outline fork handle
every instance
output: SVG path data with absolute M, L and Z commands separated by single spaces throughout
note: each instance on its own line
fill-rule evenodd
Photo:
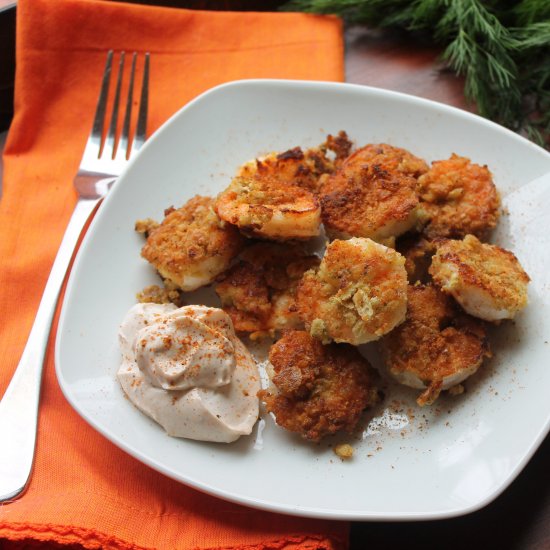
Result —
M 33 464 L 38 418 L 38 409 L 43 366 L 53 319 L 62 285 L 83 227 L 98 203 L 99 199 L 81 199 L 77 204 L 68 225 L 50 273 L 29 337 L 14 375 L 0 403 L 0 502 L 11 500 L 20 495 L 27 486 Z

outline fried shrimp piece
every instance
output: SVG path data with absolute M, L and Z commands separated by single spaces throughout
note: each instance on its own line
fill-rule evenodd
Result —
M 392 172 L 396 172 L 417 178 L 428 171 L 428 166 L 424 160 L 412 154 L 408 150 L 383 143 L 379 144 L 369 144 L 360 149 L 361 153 L 352 161 L 355 163 L 366 163 L 378 166 L 380 170 Z
M 336 240 L 329 244 L 318 269 L 306 272 L 298 286 L 297 297 L 299 311 L 309 332 L 326 344 L 332 340 L 357 345 L 376 340 L 391 330 L 404 320 L 406 311 L 407 275 L 404 266 L 404 258 L 394 250 L 368 239 L 353 238 L 348 240 Z
M 319 235 L 320 219 L 320 207 L 319 202 L 313 193 L 296 185 L 281 182 L 275 177 L 262 174 L 260 170 L 253 175 L 239 175 L 233 179 L 229 187 L 218 196 L 216 203 L 216 211 L 220 218 L 238 227 L 247 235 L 276 240 L 301 239 L 313 237 Z
M 178 209 L 168 209 L 161 224 L 157 226 L 150 223 L 146 224 L 148 236 L 140 254 L 155 267 L 161 276 L 185 291 L 191 291 L 210 283 L 222 272 L 226 270 L 232 260 L 242 248 L 244 240 L 236 228 L 221 221 L 213 210 L 214 199 L 197 195 L 189 200 L 185 205 Z M 144 224 L 140 224 L 138 229 L 142 229 Z
M 326 346 L 303 331 L 288 331 L 270 348 L 269 359 L 272 367 L 271 389 L 259 391 L 259 396 L 264 402 L 268 411 L 274 415 L 278 425 L 309 440 L 316 441 L 342 430 L 352 432 L 358 422 L 363 411 L 377 401 L 377 391 L 373 385 L 369 364 L 353 346 L 332 344 Z
M 430 279 L 429 273 L 432 257 L 436 250 L 435 243 L 421 235 L 415 234 L 407 234 L 400 238 L 397 242 L 396 250 L 405 257 L 405 267 L 409 283 L 420 282 L 427 283 Z
M 323 144 L 303 151 L 299 146 L 281 153 L 273 153 L 242 165 L 226 190 L 220 193 L 216 202 L 216 211 L 221 218 L 238 227 L 247 235 L 276 240 L 301 239 L 313 237 L 319 234 L 321 209 L 317 196 L 319 182 L 338 167 L 351 150 L 352 144 L 345 132 L 341 131 L 337 136 L 329 135 Z
M 488 167 L 472 163 L 470 159 L 453 154 L 449 159 L 433 162 L 430 171 L 419 177 L 417 190 L 421 199 L 420 214 L 427 222 L 423 231 L 429 238 L 440 237 L 461 238 L 467 234 L 473 234 L 481 238 L 495 227 L 499 217 L 500 198 Z
M 438 244 L 430 269 L 434 281 L 442 291 L 453 296 L 466 312 L 476 317 L 489 321 L 496 321 L 513 318 L 515 314 L 525 307 L 528 301 L 527 288 L 530 279 L 513 253 L 497 246 L 481 243 L 474 235 L 467 235 L 462 241 L 454 240 L 445 240 Z
M 417 399 L 417 403 L 422 406 L 433 403 L 442 391 L 456 386 L 478 370 L 484 358 L 491 356 L 483 322 L 461 312 L 451 299 L 432 285 L 409 285 L 407 314 L 405 322 L 383 338 L 379 345 L 387 373 L 399 382 L 410 387 L 425 390 Z
M 336 136 L 328 135 L 325 141 L 319 146 L 303 150 L 299 146 L 282 153 L 273 153 L 243 165 L 239 174 L 244 177 L 254 176 L 257 172 L 261 172 L 263 176 L 271 176 L 283 183 L 292 184 L 316 193 L 318 189 L 319 182 L 321 177 L 334 172 L 337 167 L 349 156 L 353 145 L 344 131 L 340 131 Z
M 240 169 L 239 176 L 246 179 L 251 179 L 258 177 L 264 180 L 271 178 L 276 180 L 281 184 L 294 185 L 310 191 L 316 191 L 318 179 L 322 174 L 332 171 L 332 165 L 320 150 L 308 150 L 304 152 L 299 146 L 282 153 L 272 153 L 244 164 Z
M 215 208 L 220 218 L 236 226 L 249 236 L 256 236 L 276 240 L 299 239 L 317 236 L 319 232 L 321 209 L 315 194 L 320 176 L 333 170 L 331 164 L 321 149 L 311 150 L 304 153 L 301 148 L 297 147 L 279 154 L 273 153 L 263 158 L 246 163 L 240 168 L 228 187 L 218 196 Z
M 384 144 L 371 144 L 357 150 L 346 159 L 335 173 L 323 181 L 320 193 L 323 223 L 330 238 L 368 237 L 378 241 L 399 235 L 411 229 L 417 222 L 418 197 L 416 191 L 417 177 L 428 169 L 425 162 L 403 149 Z
M 285 246 L 280 244 L 260 242 L 246 248 L 240 256 L 238 261 L 222 278 L 214 288 L 221 300 L 222 307 L 231 317 L 236 330 L 242 332 L 259 333 L 288 328 L 303 328 L 303 323 L 298 315 L 295 295 L 296 287 L 304 272 L 319 263 L 318 256 L 308 255 L 298 246 Z

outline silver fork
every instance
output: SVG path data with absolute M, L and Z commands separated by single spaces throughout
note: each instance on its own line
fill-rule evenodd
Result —
M 120 139 L 115 144 L 125 55 L 121 53 L 109 129 L 105 141 L 103 134 L 113 57 L 113 52 L 109 50 L 94 121 L 74 183 L 79 199 L 68 225 L 48 279 L 37 314 L 20 361 L 0 404 L 0 502 L 11 500 L 22 494 L 30 479 L 34 456 L 42 371 L 52 322 L 61 289 L 77 243 L 86 222 L 129 160 L 145 142 L 148 101 L 149 53 L 145 54 L 140 104 L 135 135 L 130 144 L 131 113 L 137 53 L 132 56 L 125 116 Z

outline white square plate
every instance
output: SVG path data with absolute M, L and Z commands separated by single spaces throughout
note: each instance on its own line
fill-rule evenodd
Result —
M 143 238 L 133 230 L 135 220 L 148 217 L 160 219 L 166 206 L 179 206 L 195 194 L 216 194 L 227 185 L 239 164 L 264 153 L 320 144 L 328 134 L 344 129 L 358 145 L 383 142 L 406 148 L 429 162 L 450 157 L 453 152 L 488 165 L 503 196 L 550 170 L 550 155 L 519 136 L 474 115 L 430 101 L 377 89 L 346 84 L 265 80 L 234 82 L 211 90 L 187 105 L 151 137 L 105 200 L 82 245 L 68 285 L 56 343 L 56 369 L 62 392 L 82 417 L 114 443 L 139 460 L 174 479 L 214 495 L 254 507 L 303 516 L 359 520 L 433 519 L 459 515 L 481 508 L 503 491 L 522 469 L 550 429 L 548 338 L 550 333 L 549 270 L 532 273 L 529 308 L 514 321 L 497 328 L 493 342 L 495 357 L 467 382 L 467 392 L 458 398 L 443 397 L 430 410 L 415 407 L 416 391 L 388 389 L 385 401 L 366 418 L 362 436 L 337 440 L 351 441 L 356 451 L 352 460 L 342 462 L 332 451 L 336 439 L 315 446 L 277 428 L 267 415 L 250 436 L 228 445 L 172 439 L 126 400 L 114 376 L 120 363 L 116 331 L 127 310 L 134 304 L 136 292 L 157 280 L 154 270 L 139 256 Z M 511 234 L 513 225 L 504 216 L 498 242 L 513 249 L 522 262 L 528 262 L 531 248 L 520 235 Z

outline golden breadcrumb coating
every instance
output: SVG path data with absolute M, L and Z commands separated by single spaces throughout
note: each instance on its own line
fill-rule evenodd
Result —
M 332 340 L 357 345 L 378 339 L 404 320 L 406 311 L 407 278 L 404 266 L 404 258 L 394 250 L 368 239 L 354 238 L 347 240 L 336 240 L 328 245 L 319 268 L 305 273 L 298 287 L 297 297 L 299 312 L 311 334 L 326 343 Z
M 144 218 L 146 219 L 137 220 L 135 223 L 135 231 L 139 233 L 144 234 L 146 238 L 154 230 L 159 226 L 158 222 L 150 218 Z
M 424 390 L 417 400 L 420 406 L 433 403 L 441 391 L 457 385 L 475 372 L 490 353 L 484 323 L 460 311 L 453 301 L 434 286 L 417 284 L 408 287 L 408 304 L 406 320 L 399 326 L 381 340 L 379 345 L 384 361 L 386 371 L 399 382 L 408 386 Z
M 174 289 L 169 290 L 165 287 L 161 287 L 157 285 L 149 285 L 140 291 L 136 296 L 138 303 L 149 303 L 164 304 L 173 303 L 181 307 L 181 293 Z
M 326 140 L 320 147 L 321 151 L 326 154 L 327 151 L 331 151 L 335 156 L 333 163 L 333 169 L 338 168 L 341 164 L 351 153 L 353 148 L 353 144 L 345 131 L 340 131 L 336 136 L 328 135 Z
M 283 183 L 272 177 L 242 177 L 238 176 L 232 180 L 228 188 L 219 195 L 216 204 L 216 211 L 222 219 L 236 226 L 249 236 L 253 236 L 276 240 L 297 239 L 313 237 L 319 235 L 320 217 L 320 208 L 318 200 L 312 192 L 294 185 Z
M 252 177 L 260 170 L 265 177 L 272 176 L 281 182 L 298 186 L 317 193 L 320 177 L 332 173 L 349 155 L 353 146 L 346 133 L 342 131 L 336 136 L 328 135 L 324 143 L 318 146 L 304 150 L 300 147 L 295 147 L 282 153 L 272 153 L 261 158 L 245 164 L 241 168 L 239 174 L 244 177 Z
M 405 257 L 405 266 L 409 283 L 420 282 L 426 283 L 430 281 L 429 270 L 431 263 L 432 257 L 436 250 L 434 242 L 421 235 L 413 233 L 409 233 L 404 235 L 397 241 L 396 250 Z
M 343 460 L 349 460 L 353 458 L 354 450 L 350 444 L 346 443 L 342 444 L 335 445 L 334 452 L 337 456 Z
M 369 363 L 351 346 L 334 344 L 324 345 L 304 331 L 288 331 L 270 348 L 269 359 L 273 369 L 272 388 L 260 391 L 259 396 L 265 402 L 268 412 L 273 413 L 278 425 L 309 440 L 316 441 L 342 430 L 350 433 L 355 428 L 363 411 L 377 401 L 377 392 L 372 383 Z
M 147 224 L 148 237 L 140 255 L 154 266 L 162 277 L 172 282 L 184 291 L 190 291 L 211 283 L 215 277 L 227 269 L 231 261 L 239 252 L 243 245 L 243 239 L 236 228 L 221 221 L 213 210 L 214 199 L 196 195 L 178 210 L 168 209 L 162 223 L 156 227 L 151 223 Z
M 412 154 L 408 150 L 387 144 L 383 143 L 379 144 L 368 144 L 360 149 L 361 153 L 352 162 L 358 165 L 358 162 L 372 164 L 378 166 L 380 171 L 396 172 L 416 178 L 428 171 L 428 166 L 424 160 Z
M 224 311 L 229 314 L 237 331 L 255 333 L 290 328 L 303 328 L 303 323 L 298 315 L 295 295 L 296 287 L 304 272 L 319 263 L 318 256 L 308 255 L 299 247 L 271 243 L 259 242 L 247 247 L 239 257 L 239 261 L 224 275 L 215 287 L 215 291 L 220 297 Z
M 242 165 L 227 189 L 218 196 L 215 208 L 220 218 L 238 227 L 247 235 L 276 240 L 299 239 L 317 236 L 319 232 L 321 210 L 316 194 L 321 176 L 331 173 L 351 148 L 351 143 L 344 132 L 340 132 L 337 137 L 329 136 L 321 146 L 303 151 L 299 146 L 282 153 L 273 153 Z M 327 151 L 332 151 L 335 157 L 332 161 L 327 155 Z
M 474 235 L 467 235 L 462 241 L 445 240 L 437 244 L 437 252 L 433 258 L 430 272 L 435 283 L 445 292 L 453 296 L 467 313 L 488 321 L 496 321 L 513 318 L 528 302 L 527 286 L 530 280 L 513 253 L 497 246 L 481 243 Z
M 281 184 L 294 185 L 312 191 L 316 191 L 319 177 L 323 174 L 332 171 L 332 165 L 319 150 L 309 150 L 304 152 L 299 146 L 281 153 L 272 153 L 243 165 L 239 172 L 239 176 L 247 179 L 259 176 L 263 179 L 273 178 Z
M 320 193 L 323 223 L 329 236 L 333 238 L 366 237 L 379 240 L 397 236 L 411 229 L 417 222 L 416 214 L 418 203 L 416 188 L 416 178 L 428 169 L 425 162 L 403 149 L 384 144 L 371 144 L 357 150 L 344 161 L 339 169 L 331 176 L 323 180 Z
M 495 227 L 499 217 L 500 198 L 488 167 L 472 163 L 470 159 L 453 154 L 448 160 L 434 161 L 430 170 L 419 178 L 417 190 L 421 201 L 420 208 L 420 215 L 427 222 L 423 231 L 429 238 L 440 237 L 460 238 L 468 234 L 473 234 L 481 238 Z

